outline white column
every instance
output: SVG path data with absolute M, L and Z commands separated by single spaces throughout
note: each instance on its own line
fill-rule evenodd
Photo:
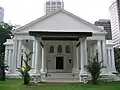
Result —
M 23 52 L 22 53 L 23 57 L 22 57 L 25 61 L 26 59 L 25 51 L 26 53 L 27 51 L 26 46 L 24 45 L 22 46 Z M 22 66 L 26 65 L 25 64 L 23 60 L 22 61 Z
M 35 52 L 36 50 L 35 55 L 35 65 L 34 63 L 35 66 L 34 73 L 40 73 L 40 70 L 38 70 L 38 63 L 39 65 L 38 61 L 40 60 L 39 56 L 40 52 L 39 54 L 40 46 L 40 41 L 36 39 L 35 42 L 36 40 L 36 47 L 35 45 L 36 49 Z
M 111 69 L 111 62 L 112 64 L 111 59 L 111 53 L 109 48 L 108 50 L 108 68 Z
M 89 55 L 90 53 L 90 58 L 94 56 L 93 54 L 94 54 L 93 50 L 93 46 L 90 46 L 89 48 L 90 52 Z
M 46 69 L 46 58 L 45 51 L 45 47 L 42 47 L 42 62 L 41 73 L 45 74 L 47 72 Z
M 112 59 L 111 65 L 112 63 L 112 68 L 113 72 L 116 72 L 115 62 L 114 53 L 114 49 L 112 47 L 111 51 Z
M 15 74 L 16 73 L 16 69 L 17 63 L 16 64 L 17 54 L 17 47 L 18 49 L 17 44 L 17 40 L 15 39 L 13 39 L 13 58 L 11 66 L 12 66 L 12 74 Z
M 9 51 L 8 58 L 8 67 L 9 65 L 8 70 L 10 74 L 11 69 L 11 65 L 12 55 L 12 50 L 10 48 L 9 50 L 8 53 Z
M 5 49 L 5 62 L 8 63 L 8 49 Z
M 92 52 L 93 54 L 91 55 L 96 56 L 96 49 L 97 45 L 95 43 L 92 47 L 93 52 L 92 50 Z
M 75 51 L 75 46 L 74 45 L 75 45 L 73 41 L 73 63 L 72 73 L 75 73 L 76 65 L 76 57 L 75 54 L 76 56 Z
M 99 40 L 97 41 L 98 51 L 98 60 L 101 61 L 102 61 L 102 56 L 101 45 L 101 41 Z
M 35 67 L 35 61 L 36 49 L 36 41 L 34 39 L 33 44 L 33 49 L 32 62 L 32 71 L 34 71 Z
M 72 73 L 79 73 L 79 68 L 78 63 L 79 65 L 78 60 L 78 46 L 77 48 L 75 42 L 73 42 L 73 68 Z
M 77 57 L 76 55 L 77 64 L 76 65 L 77 69 L 77 73 L 79 73 L 79 47 L 76 47 L 76 53 Z
M 40 45 L 40 41 L 39 44 L 39 50 L 38 48 L 39 52 L 37 64 L 37 69 L 39 72 L 40 74 L 42 60 L 42 46 Z
M 18 55 L 17 59 L 18 57 L 17 62 L 17 67 L 21 67 L 21 62 L 22 50 L 22 40 L 19 40 L 18 45 Z
M 83 42 L 84 52 L 84 57 L 85 65 L 87 65 L 88 61 L 87 48 L 87 41 L 86 38 Z
M 84 56 L 85 52 L 84 54 L 85 50 L 84 52 L 84 45 L 82 40 L 80 43 L 80 52 L 81 56 L 80 54 L 81 58 L 81 61 L 80 59 L 81 63 L 81 67 L 80 74 L 83 74 L 84 73 L 84 69 L 85 61 L 84 63 L 85 57 Z
M 107 62 L 107 52 L 106 45 L 106 41 L 104 39 L 102 42 L 102 49 L 103 53 L 102 51 L 103 61 L 103 65 L 107 67 L 108 67 Z
M 81 48 L 80 44 L 78 48 L 77 46 L 77 52 L 76 50 L 77 54 L 78 64 L 79 71 L 80 71 L 81 65 L 81 52 L 80 54 L 81 50 Z

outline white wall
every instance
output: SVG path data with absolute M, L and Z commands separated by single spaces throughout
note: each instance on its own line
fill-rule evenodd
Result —
M 70 30 L 77 30 L 79 32 L 80 31 L 84 32 L 82 31 L 87 32 L 99 32 L 99 31 L 94 29 L 90 26 L 89 26 L 81 21 L 75 18 L 71 17 L 71 16 L 66 14 L 62 12 L 60 12 L 58 13 L 46 18 L 47 19 L 44 19 L 36 23 L 32 24 L 32 25 L 27 27 L 23 29 L 23 31 L 27 31 L 32 30 L 32 31 L 37 30 L 48 30 L 46 31 L 50 30 L 54 31 L 52 30 L 58 30 L 56 31 L 61 30 L 67 31 Z
M 64 69 L 62 71 L 65 72 L 72 72 L 73 59 L 73 53 L 72 55 L 73 50 L 72 52 L 73 45 L 72 41 L 49 41 L 46 43 L 47 47 L 47 52 L 46 50 L 47 54 L 47 62 L 46 63 L 48 67 L 47 66 L 48 70 L 49 71 L 53 72 L 56 71 L 60 71 L 62 70 L 56 70 L 56 57 L 61 56 L 65 59 L 63 60 L 64 62 Z M 65 50 L 65 46 L 68 45 L 71 47 L 71 53 L 66 53 Z M 61 54 L 57 53 L 57 47 L 58 45 L 62 45 L 62 53 Z M 49 53 L 49 48 L 52 44 L 54 47 L 54 53 Z M 72 61 L 72 63 L 69 63 L 69 59 L 71 59 Z

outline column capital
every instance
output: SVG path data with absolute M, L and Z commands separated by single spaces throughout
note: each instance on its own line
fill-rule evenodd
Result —
M 43 47 L 44 47 L 44 44 L 41 37 L 35 37 L 35 40 L 40 43 L 40 46 Z
M 41 41 L 43 39 L 39 36 L 37 36 L 36 35 L 35 40 L 37 40 Z
M 79 38 L 79 41 L 85 42 L 83 41 L 87 40 L 86 37 L 84 38 Z
M 17 39 L 15 38 L 13 38 L 13 41 L 17 41 Z

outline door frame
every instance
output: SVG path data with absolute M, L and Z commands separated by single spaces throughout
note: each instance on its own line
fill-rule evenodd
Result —
M 58 56 L 56 57 L 56 70 L 64 70 L 64 57 L 63 56 Z M 59 63 L 61 63 L 62 65 L 59 66 L 59 67 L 57 67 Z M 58 59 L 58 61 L 57 61 L 57 58 L 60 58 L 60 59 Z M 61 62 L 59 62 L 60 60 Z M 60 67 L 62 67 L 60 68 Z M 60 59 L 61 59 L 61 60 Z

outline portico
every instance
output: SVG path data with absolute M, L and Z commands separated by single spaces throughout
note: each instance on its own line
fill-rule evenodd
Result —
M 31 59 L 29 63 L 33 69 L 30 71 L 30 75 L 37 75 L 41 76 L 43 81 L 48 81 L 46 80 L 55 78 L 54 79 L 59 81 L 61 79 L 66 80 L 71 80 L 78 81 L 82 82 L 84 77 L 89 75 L 89 73 L 85 70 L 84 66 L 87 65 L 89 59 L 97 54 L 98 54 L 98 57 L 99 61 L 103 61 L 103 65 L 107 67 L 108 68 L 103 69 L 101 75 L 113 75 L 112 72 L 116 72 L 114 59 L 113 44 L 105 40 L 105 36 L 106 32 L 100 28 L 93 25 L 74 15 L 64 10 L 61 10 L 54 12 L 26 25 L 22 27 L 17 29 L 13 32 L 14 34 L 14 39 L 9 40 L 9 38 L 5 44 L 6 46 L 5 52 L 6 50 L 5 59 L 8 63 L 10 65 L 9 69 L 8 76 L 13 77 L 19 76 L 19 74 L 17 71 L 17 67 L 20 67 L 22 64 L 21 58 L 25 58 L 24 52 L 33 52 L 32 58 Z M 11 60 L 10 62 L 10 58 L 12 58 Z M 65 22 L 68 21 L 70 22 Z
M 35 37 L 36 45 L 36 49 L 34 45 L 32 49 L 36 51 L 34 52 L 38 54 L 34 57 L 38 57 L 42 51 L 42 55 L 40 59 L 40 57 L 35 59 L 35 62 L 40 61 L 41 58 L 42 65 L 41 69 L 41 73 L 47 73 L 47 71 L 51 73 L 52 72 L 66 73 L 79 73 L 79 68 L 81 68 L 82 73 L 83 71 L 84 65 L 88 64 L 87 63 L 87 52 L 86 37 L 90 37 L 92 36 L 92 32 L 46 32 L 30 31 L 29 33 L 30 35 Z M 86 63 L 84 63 L 81 65 L 80 66 L 82 67 L 78 67 L 79 66 L 79 61 L 80 63 L 84 62 L 76 59 L 74 58 L 79 57 L 81 57 L 78 59 L 85 60 Z M 77 47 L 79 47 L 78 51 L 79 51 L 81 55 L 78 54 L 77 49 Z M 78 66 L 76 67 L 75 68 L 76 64 L 78 64 Z M 54 43 L 57 46 L 57 47 L 54 46 Z M 51 45 L 52 47 L 53 50 L 51 50 Z M 54 63 L 55 61 L 57 63 Z M 53 64 L 54 67 L 52 67 Z M 68 52 L 67 50 L 68 48 Z M 50 62 L 54 62 L 52 63 Z M 77 63 L 75 63 L 76 61 Z M 51 63 L 51 65 L 49 64 Z M 69 43 L 66 43 L 67 42 Z M 55 50 L 56 49 L 56 52 Z M 50 58 L 47 58 L 48 57 Z

